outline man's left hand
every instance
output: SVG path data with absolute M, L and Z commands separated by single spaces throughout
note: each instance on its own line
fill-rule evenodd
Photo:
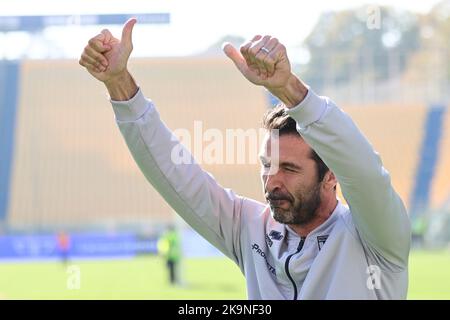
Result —
M 226 55 L 231 59 L 242 74 L 251 82 L 257 85 L 261 85 L 269 89 L 276 89 L 286 86 L 288 80 L 291 74 L 291 68 L 285 46 L 279 42 L 277 38 L 272 37 L 268 35 L 264 36 L 257 35 L 251 40 L 243 44 L 240 48 L 240 52 L 229 43 L 223 44 L 223 49 Z
M 263 86 L 282 101 L 283 101 L 288 108 L 296 105 L 302 101 L 308 91 L 306 87 L 291 71 L 291 66 L 287 54 L 285 46 L 279 42 L 277 38 L 272 37 L 268 35 L 264 36 L 257 35 L 251 40 L 243 44 L 238 51 L 234 46 L 229 43 L 223 44 L 223 50 L 228 57 L 232 60 L 244 77 L 254 84 Z

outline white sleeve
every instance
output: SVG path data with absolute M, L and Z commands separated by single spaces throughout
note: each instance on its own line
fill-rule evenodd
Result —
M 130 151 L 136 162 L 147 179 L 175 211 L 191 226 L 208 241 L 241 266 L 240 230 L 242 198 L 234 194 L 232 190 L 222 188 L 209 173 L 203 171 L 190 154 L 160 119 L 159 115 L 153 103 L 145 98 L 140 89 L 133 98 L 126 102 L 111 101 L 119 128 L 124 137 Z M 175 164 L 171 158 L 173 148 L 186 153 L 191 160 L 189 164 Z
M 349 205 L 356 228 L 364 241 L 372 248 L 390 262 L 402 267 L 407 265 L 410 245 L 410 222 L 404 204 L 393 188 L 389 173 L 383 166 L 379 155 L 360 131 L 349 116 L 327 98 L 317 95 L 310 89 L 305 99 L 296 107 L 287 111 L 297 121 L 297 130 L 305 140 L 316 152 L 330 169 L 334 172 L 340 184 L 344 197 Z

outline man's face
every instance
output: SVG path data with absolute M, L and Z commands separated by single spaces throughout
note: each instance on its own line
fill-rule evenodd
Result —
M 297 135 L 291 134 L 281 135 L 278 140 L 278 144 L 271 142 L 270 134 L 267 134 L 263 144 L 260 156 L 262 168 L 261 173 L 265 197 L 269 204 L 274 219 L 280 223 L 304 225 L 313 219 L 321 201 L 320 190 L 321 184 L 318 180 L 316 164 L 311 157 L 312 150 L 302 138 Z M 278 156 L 276 151 L 272 152 L 271 148 L 278 147 Z M 268 171 L 272 165 L 272 170 Z

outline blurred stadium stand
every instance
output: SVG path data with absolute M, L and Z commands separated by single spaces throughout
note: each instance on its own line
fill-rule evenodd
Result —
M 448 112 L 448 105 L 447 107 L 447 112 L 443 116 L 443 120 L 441 142 L 438 151 L 436 167 L 435 173 L 431 189 L 430 195 L 431 207 L 436 208 L 444 206 L 448 203 L 450 204 L 450 112 Z
M 1 65 L 11 80 L 17 79 L 17 85 L 1 86 L 6 89 L 1 106 L 2 118 L 2 188 L 1 215 L 8 230 L 57 230 L 61 228 L 114 228 L 122 226 L 138 227 L 169 223 L 174 217 L 170 208 L 146 181 L 133 161 L 116 125 L 104 88 L 72 60 L 53 60 L 49 61 L 25 61 L 20 64 L 9 62 Z M 155 102 L 163 119 L 171 129 L 186 128 L 192 132 L 194 121 L 202 121 L 203 129 L 259 129 L 262 115 L 268 105 L 267 93 L 260 88 L 249 85 L 234 69 L 232 65 L 223 59 L 211 58 L 166 58 L 162 59 L 134 59 L 131 68 L 145 94 Z M 445 107 L 431 108 L 425 105 L 342 105 L 382 156 L 385 166 L 391 173 L 394 185 L 410 209 L 420 200 L 423 206 L 440 207 L 450 195 L 450 169 L 450 116 Z M 262 200 L 258 164 L 203 164 L 204 168 L 212 173 L 224 187 L 228 187 L 245 196 Z
M 104 88 L 88 74 L 74 61 L 26 61 L 21 64 L 18 77 L 17 106 L 3 103 L 2 108 L 16 113 L 15 126 L 11 127 L 10 138 L 14 145 L 9 154 L 5 148 L 5 153 L 11 158 L 10 179 L 7 189 L 9 197 L 5 218 L 7 229 L 16 231 L 35 230 L 57 230 L 61 228 L 113 228 L 130 225 L 137 228 L 172 221 L 173 215 L 171 209 L 146 181 L 133 161 L 116 125 Z M 180 128 L 191 129 L 195 120 L 202 120 L 204 129 L 211 128 L 223 129 L 228 128 L 259 128 L 259 123 L 266 106 L 266 94 L 260 89 L 247 85 L 228 63 L 222 60 L 175 59 L 158 59 L 154 60 L 134 60 L 131 66 L 145 93 L 155 101 L 165 122 L 173 129 Z M 248 196 L 261 199 L 257 165 L 204 165 L 222 184 Z M 6 178 L 1 182 L 6 185 Z

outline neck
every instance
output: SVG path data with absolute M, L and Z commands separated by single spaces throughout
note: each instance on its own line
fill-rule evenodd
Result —
M 314 218 L 310 222 L 301 225 L 297 224 L 289 224 L 289 227 L 297 233 L 301 237 L 307 237 L 308 234 L 326 221 L 331 215 L 335 209 L 337 205 L 337 200 L 335 195 L 334 197 L 330 197 L 326 200 L 322 202 L 317 210 Z

